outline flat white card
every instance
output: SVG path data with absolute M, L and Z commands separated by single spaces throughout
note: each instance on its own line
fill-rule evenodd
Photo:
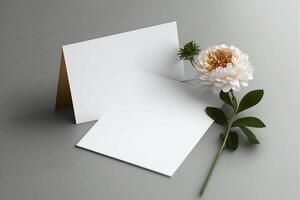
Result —
M 221 105 L 215 96 L 209 91 L 201 91 L 198 87 L 184 83 L 146 73 L 136 72 L 131 72 L 130 74 L 117 78 L 116 84 L 109 107 L 99 120 L 80 141 L 77 146 L 111 157 L 157 172 L 171 177 L 209 127 L 213 121 L 205 114 L 204 110 L 207 105 Z
M 99 119 L 106 108 L 109 97 L 110 88 L 116 74 L 122 69 L 136 69 L 171 78 L 180 81 L 184 80 L 184 70 L 183 63 L 177 59 L 177 53 L 179 46 L 177 28 L 176 22 L 172 22 L 164 24 L 141 29 L 87 41 L 71 44 L 63 46 L 63 52 L 65 60 L 75 117 L 76 123 L 80 123 Z

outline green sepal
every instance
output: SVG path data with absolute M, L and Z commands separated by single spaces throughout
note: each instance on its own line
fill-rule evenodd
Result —
M 183 48 L 180 48 L 177 55 L 180 60 L 188 60 L 192 62 L 193 61 L 195 56 L 197 56 L 200 52 L 201 51 L 199 46 L 196 42 L 192 41 L 191 41 L 187 43 L 186 43 Z

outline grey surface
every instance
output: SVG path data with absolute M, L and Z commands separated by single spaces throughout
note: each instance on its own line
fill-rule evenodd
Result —
M 54 110 L 60 52 L 61 45 L 158 24 L 178 20 L 180 44 L 195 39 L 203 47 L 219 43 L 234 44 L 249 54 L 255 68 L 255 79 L 247 90 L 258 88 L 265 88 L 265 98 L 261 104 L 247 113 L 264 118 L 268 128 L 255 131 L 262 144 L 254 147 L 244 144 L 234 153 L 225 152 L 216 168 L 203 199 L 212 200 L 222 199 L 231 200 L 265 200 L 300 199 L 299 145 L 300 99 L 299 87 L 300 79 L 299 47 L 300 9 L 298 0 L 281 1 L 267 0 L 250 0 L 246 1 L 234 0 L 219 1 L 215 0 L 189 0 L 185 1 L 173 0 L 106 0 L 0 0 L 0 173 L 0 200 L 39 200 L 120 199 L 124 200 L 171 199 L 198 199 L 199 189 L 218 146 L 218 135 L 220 128 L 214 124 L 208 131 L 172 178 L 167 177 L 124 163 L 74 147 L 76 143 L 92 126 L 94 122 L 77 125 L 73 124 L 71 109 Z M 243 90 L 240 95 L 247 91 Z

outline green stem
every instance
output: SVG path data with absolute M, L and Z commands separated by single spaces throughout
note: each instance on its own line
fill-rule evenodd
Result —
M 220 156 L 224 149 L 226 145 L 227 140 L 231 129 L 232 124 L 234 120 L 237 110 L 238 109 L 234 109 L 234 111 L 230 119 L 229 120 L 227 129 L 226 134 L 226 135 L 222 144 L 219 150 L 214 159 L 207 175 L 204 181 L 200 191 L 200 196 L 202 196 L 203 195 L 210 178 L 217 162 L 219 160 Z M 233 101 L 234 96 L 232 91 L 231 89 L 232 99 Z

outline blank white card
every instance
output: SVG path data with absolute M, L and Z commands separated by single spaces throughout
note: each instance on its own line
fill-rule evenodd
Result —
M 183 63 L 177 59 L 177 53 L 179 46 L 177 28 L 176 22 L 172 22 L 155 26 L 95 39 L 63 46 L 63 52 L 66 65 L 66 69 L 69 82 L 76 123 L 81 123 L 99 119 L 106 109 L 109 99 L 109 94 L 111 89 L 111 85 L 117 73 L 123 69 L 136 69 L 153 73 L 154 74 L 171 78 L 180 81 L 184 81 L 184 72 Z
M 112 96 L 109 107 L 99 120 L 80 141 L 77 146 L 111 157 L 157 172 L 171 177 L 212 123 L 213 121 L 205 114 L 204 110 L 207 105 L 220 105 L 220 103 L 212 93 L 202 91 L 197 87 L 184 83 L 146 73 L 138 72 L 131 72 L 118 77 L 115 85 L 112 90 Z

